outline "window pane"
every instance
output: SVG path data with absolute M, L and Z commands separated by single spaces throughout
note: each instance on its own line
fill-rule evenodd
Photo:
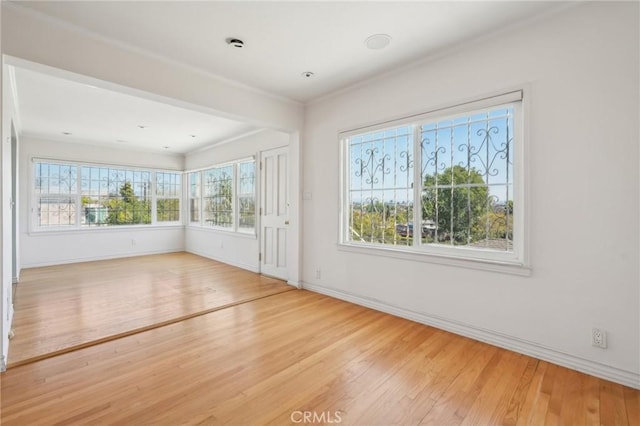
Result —
M 239 210 L 238 217 L 238 227 L 244 230 L 250 230 L 255 228 L 255 161 L 251 161 L 238 164 L 238 180 L 238 206 Z
M 151 172 L 116 168 L 89 166 L 81 166 L 81 172 L 82 204 L 83 214 L 81 218 L 81 224 L 86 227 L 141 224 L 151 224 L 151 197 L 150 184 Z
M 411 245 L 413 238 L 413 144 L 411 127 L 403 126 L 397 128 L 374 132 L 353 137 L 349 141 L 350 169 L 348 236 L 351 241 L 381 244 L 402 245 Z
M 41 196 L 38 201 L 38 226 L 45 227 L 70 226 L 74 226 L 76 219 L 76 209 L 75 198 L 64 196 Z
M 75 226 L 76 218 L 77 175 L 78 169 L 77 165 L 40 162 L 34 163 L 34 181 L 35 191 L 38 196 L 37 201 L 37 226 L 42 227 L 57 227 L 61 226 L 66 227 Z
M 502 107 L 449 120 L 423 124 L 421 128 L 422 184 L 422 220 L 423 224 L 422 243 L 458 246 L 462 245 L 493 250 L 512 251 L 513 215 L 512 187 L 513 183 L 512 138 L 513 130 L 513 107 Z
M 174 221 L 179 221 L 180 217 L 180 206 L 179 199 L 157 199 L 157 222 Z
M 177 173 L 161 172 L 156 172 L 156 193 L 157 197 L 156 206 L 156 218 L 158 222 L 175 222 L 180 220 L 181 175 Z
M 35 163 L 35 189 L 37 193 L 48 194 L 77 194 L 77 166 L 73 165 L 42 163 Z
M 200 223 L 200 203 L 201 189 L 200 185 L 201 177 L 201 172 L 192 172 L 189 176 L 189 180 L 190 214 L 190 223 L 195 223 L 193 222 Z
M 225 166 L 204 171 L 204 195 L 203 199 L 204 217 L 204 224 L 208 226 L 231 228 L 233 225 L 233 166 Z
M 239 228 L 246 229 L 255 229 L 255 199 L 252 195 L 248 197 L 240 197 L 238 201 L 239 201 Z

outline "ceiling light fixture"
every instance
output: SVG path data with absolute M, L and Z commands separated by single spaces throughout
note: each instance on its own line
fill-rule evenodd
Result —
M 65 132 L 67 131 L 63 132 L 62 133 L 62 134 L 67 136 L 73 134 L 70 132 Z
M 391 36 L 384 34 L 374 34 L 365 39 L 364 44 L 368 49 L 377 50 L 383 49 L 389 45 L 391 41 Z
M 166 150 L 170 148 L 169 146 L 164 146 L 162 147 Z
M 138 125 L 137 127 L 141 129 L 144 129 L 148 126 L 142 125 Z
M 192 137 L 190 138 L 196 138 L 196 135 L 192 134 L 188 136 Z
M 241 48 L 244 46 L 244 42 L 241 39 L 230 37 L 226 39 L 227 44 L 237 48 Z
M 122 139 L 117 139 L 116 142 L 119 143 L 127 143 L 127 141 Z
M 306 78 L 311 78 L 315 75 L 314 73 L 310 71 L 305 71 L 307 72 L 303 72 L 301 75 Z

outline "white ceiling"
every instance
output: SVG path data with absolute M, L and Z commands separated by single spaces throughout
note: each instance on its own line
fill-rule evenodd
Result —
M 116 2 L 112 1 L 34 1 L 11 3 L 127 46 L 178 62 L 277 96 L 304 103 L 314 100 L 380 74 L 445 51 L 450 48 L 559 7 L 560 3 L 535 1 L 493 2 L 478 1 L 464 2 L 353 2 L 137 1 Z M 84 84 L 75 80 L 15 67 L 15 80 L 22 133 L 57 140 L 114 144 L 133 149 L 156 150 L 183 153 L 254 131 L 252 126 L 228 119 Z M 369 50 L 364 45 L 364 40 L 374 34 L 389 34 L 392 38 L 390 45 L 383 50 Z M 240 49 L 229 46 L 225 41 L 228 37 L 241 38 L 246 46 Z M 307 71 L 315 72 L 314 78 L 304 78 L 301 74 Z
M 21 132 L 26 135 L 60 141 L 105 144 L 116 144 L 123 148 L 153 151 L 163 151 L 182 154 L 252 131 L 254 127 L 235 121 L 94 86 L 34 71 L 15 67 L 14 76 Z
M 379 2 L 363 1 L 349 2 L 195 1 L 126 1 L 122 2 L 104 1 L 32 1 L 19 4 L 100 35 L 172 60 L 294 100 L 306 102 L 460 43 L 500 29 L 558 6 L 558 2 L 524 1 L 466 1 Z M 376 51 L 364 48 L 364 41 L 368 36 L 379 33 L 390 34 L 393 39 L 386 49 Z M 224 43 L 227 37 L 241 38 L 246 46 L 240 50 Z M 311 70 L 316 76 L 306 80 L 300 74 Z

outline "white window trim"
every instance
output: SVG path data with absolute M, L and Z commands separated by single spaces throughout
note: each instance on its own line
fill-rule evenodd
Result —
M 102 232 L 119 230 L 146 229 L 157 228 L 155 229 L 183 227 L 183 216 L 177 221 L 157 222 L 155 209 L 156 201 L 156 172 L 183 174 L 182 170 L 163 169 L 115 163 L 104 163 L 87 161 L 71 160 L 33 156 L 29 159 L 32 166 L 29 173 L 29 212 L 28 231 L 29 235 Z M 77 183 L 78 193 L 69 195 L 75 197 L 77 212 L 81 212 L 81 200 L 82 196 L 81 185 L 81 175 L 80 168 L 85 167 L 106 167 L 132 170 L 151 173 L 150 178 L 152 207 L 150 224 L 141 224 L 83 227 L 81 223 L 80 214 L 76 213 L 76 224 L 66 226 L 52 226 L 42 227 L 37 225 L 37 201 L 39 197 L 35 189 L 35 173 L 32 165 L 39 162 L 64 165 L 73 165 L 78 168 Z M 183 181 L 184 176 L 181 176 L 181 185 L 184 186 Z M 184 200 L 180 197 L 180 207 Z
M 518 89 L 455 104 L 447 107 L 435 108 L 430 111 L 344 131 L 339 134 L 340 179 L 339 186 L 340 202 L 338 248 L 343 251 L 454 266 L 528 276 L 531 272 L 528 257 L 528 193 L 527 189 L 528 175 L 528 134 L 529 88 L 527 84 Z M 455 247 L 432 245 L 397 246 L 357 242 L 348 240 L 349 191 L 350 165 L 348 138 L 355 135 L 406 125 L 413 125 L 414 130 L 425 121 L 445 119 L 452 116 L 473 114 L 474 111 L 499 106 L 504 104 L 514 104 L 514 112 L 514 153 L 514 224 L 513 253 L 506 253 L 475 248 Z M 420 223 L 415 218 L 419 216 L 421 210 L 414 207 L 414 223 Z M 414 158 L 418 159 L 419 144 L 414 144 Z M 414 170 L 417 175 L 421 168 L 415 165 Z M 419 191 L 419 185 L 415 185 L 414 194 Z M 414 178 L 414 182 L 422 181 L 420 177 Z

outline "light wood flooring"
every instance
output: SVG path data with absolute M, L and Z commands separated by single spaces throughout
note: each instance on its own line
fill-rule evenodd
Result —
M 70 424 L 165 425 L 192 424 L 274 425 L 303 424 L 304 416 L 318 424 L 368 425 L 417 424 L 442 425 L 640 425 L 640 392 L 632 389 L 519 354 L 376 311 L 303 290 L 296 290 L 270 296 L 12 369 L 1 375 L 2 407 L 1 420 L 2 426 Z
M 283 282 L 188 253 L 165 254 L 28 269 L 23 271 L 14 299 L 14 337 L 10 342 L 9 367 L 18 365 L 111 339 L 178 321 L 231 305 L 294 289 Z

